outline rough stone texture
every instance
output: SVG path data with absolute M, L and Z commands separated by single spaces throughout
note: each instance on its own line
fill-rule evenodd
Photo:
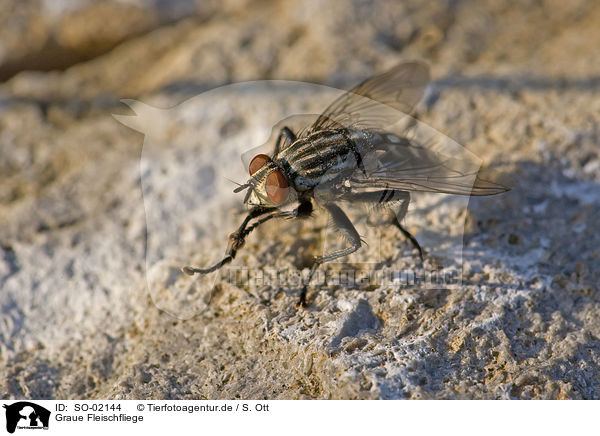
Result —
M 107 52 L 123 41 L 186 17 L 192 17 L 196 20 L 203 20 L 221 11 L 234 11 L 245 5 L 245 0 L 210 1 L 178 0 L 170 1 L 150 0 L 20 0 L 3 2 L 0 6 L 0 80 L 4 80 L 24 69 L 45 70 L 64 68 Z
M 0 86 L 0 352 L 1 398 L 600 398 L 599 218 L 600 212 L 599 90 L 600 10 L 593 2 L 514 2 L 491 0 L 446 2 L 302 2 L 239 2 L 198 19 L 182 20 L 120 44 L 106 54 L 57 72 L 21 72 Z M 263 287 L 249 281 L 193 285 L 170 273 L 177 262 L 208 262 L 222 254 L 227 236 L 239 220 L 240 201 L 224 177 L 239 181 L 246 177 L 238 155 L 269 136 L 271 121 L 288 112 L 292 103 L 265 92 L 259 110 L 249 100 L 236 108 L 203 114 L 184 104 L 153 126 L 145 137 L 117 122 L 110 114 L 133 114 L 117 100 L 127 96 L 165 109 L 224 83 L 265 78 L 307 80 L 344 87 L 409 57 L 425 59 L 431 64 L 434 81 L 417 112 L 418 118 L 466 146 L 516 184 L 506 195 L 471 200 L 466 216 L 451 203 L 429 208 L 417 200 L 406 221 L 420 240 L 448 231 L 448 223 L 466 217 L 463 284 L 442 292 L 415 286 L 399 288 L 371 284 L 331 285 L 312 293 L 310 309 L 296 310 L 298 286 Z M 321 248 L 323 219 L 267 224 L 250 237 L 234 265 L 300 271 Z M 384 230 L 383 255 L 391 268 L 408 267 L 416 262 L 405 241 L 392 229 Z M 2 27 L 2 32 L 24 42 L 31 32 Z M 10 22 L 21 13 L 15 3 L 1 19 Z M 182 227 L 175 242 L 169 239 L 169 222 Z M 377 248 L 370 245 L 356 255 L 367 261 Z M 324 107 L 317 95 L 309 111 Z M 131 104 L 142 120 L 145 106 Z M 146 281 L 146 256 L 150 254 L 150 278 Z M 209 289 L 213 296 L 208 307 L 203 299 Z M 172 176 L 182 190 L 169 189 Z M 212 183 L 213 190 L 191 189 Z M 56 32 L 75 32 L 57 24 Z M 0 64 L 12 62 L 2 53 Z

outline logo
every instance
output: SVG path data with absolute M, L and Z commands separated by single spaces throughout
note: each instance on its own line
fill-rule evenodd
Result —
M 2 405 L 6 410 L 6 428 L 9 433 L 14 433 L 16 429 L 48 429 L 51 412 L 43 407 L 31 402 L 22 401 L 7 405 Z

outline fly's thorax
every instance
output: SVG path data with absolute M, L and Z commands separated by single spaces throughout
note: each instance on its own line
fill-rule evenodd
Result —
M 361 160 L 362 144 L 354 143 L 364 139 L 344 129 L 337 130 L 326 130 L 315 132 L 304 138 L 299 139 L 293 145 L 282 151 L 280 156 L 289 165 L 292 183 L 298 191 L 306 191 L 311 190 L 318 186 L 338 183 L 342 180 L 349 177 L 355 171 L 360 168 Z

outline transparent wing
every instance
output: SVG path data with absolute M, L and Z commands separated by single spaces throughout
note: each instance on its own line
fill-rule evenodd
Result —
M 365 158 L 365 171 L 356 171 L 349 181 L 353 189 L 362 190 L 373 188 L 387 188 L 411 191 L 419 191 L 478 196 L 497 194 L 509 190 L 509 187 L 490 180 L 499 178 L 492 174 L 490 170 L 480 171 L 482 161 L 469 151 L 448 137 L 420 122 L 407 116 L 404 122 L 394 127 L 401 135 L 379 133 L 380 140 L 374 148 Z
M 388 71 L 370 78 L 364 81 L 354 88 L 341 96 L 329 105 L 312 126 L 309 131 L 314 131 L 342 126 L 348 128 L 365 129 L 384 128 L 396 122 L 401 115 L 411 113 L 414 107 L 420 100 L 429 81 L 429 69 L 427 65 L 421 62 L 406 62 L 398 65 Z

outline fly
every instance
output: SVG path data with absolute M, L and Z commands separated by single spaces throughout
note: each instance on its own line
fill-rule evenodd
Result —
M 422 62 L 406 62 L 398 65 L 386 72 L 367 79 L 332 102 L 313 124 L 298 132 L 284 126 L 280 131 L 272 155 L 259 154 L 250 161 L 249 168 L 250 179 L 233 192 L 246 191 L 244 203 L 251 206 L 248 214 L 238 229 L 230 235 L 225 257 L 215 264 L 206 268 L 184 267 L 182 271 L 189 275 L 211 273 L 231 262 L 244 244 L 246 237 L 257 227 L 274 218 L 307 218 L 313 213 L 313 201 L 329 212 L 332 225 L 347 240 L 347 246 L 316 258 L 300 295 L 298 305 L 306 307 L 307 288 L 317 268 L 324 263 L 349 255 L 359 249 L 362 243 L 360 236 L 339 203 L 347 202 L 381 206 L 395 212 L 389 223 L 395 226 L 412 244 L 423 261 L 423 251 L 417 240 L 401 223 L 407 211 L 411 192 L 419 191 L 466 195 L 492 195 L 507 191 L 507 187 L 477 177 L 478 167 L 454 156 L 441 154 L 438 147 L 442 136 L 410 134 L 407 126 L 398 134 L 389 128 L 412 111 L 421 98 L 429 80 L 429 68 Z M 294 210 L 282 210 L 288 205 L 295 205 Z

